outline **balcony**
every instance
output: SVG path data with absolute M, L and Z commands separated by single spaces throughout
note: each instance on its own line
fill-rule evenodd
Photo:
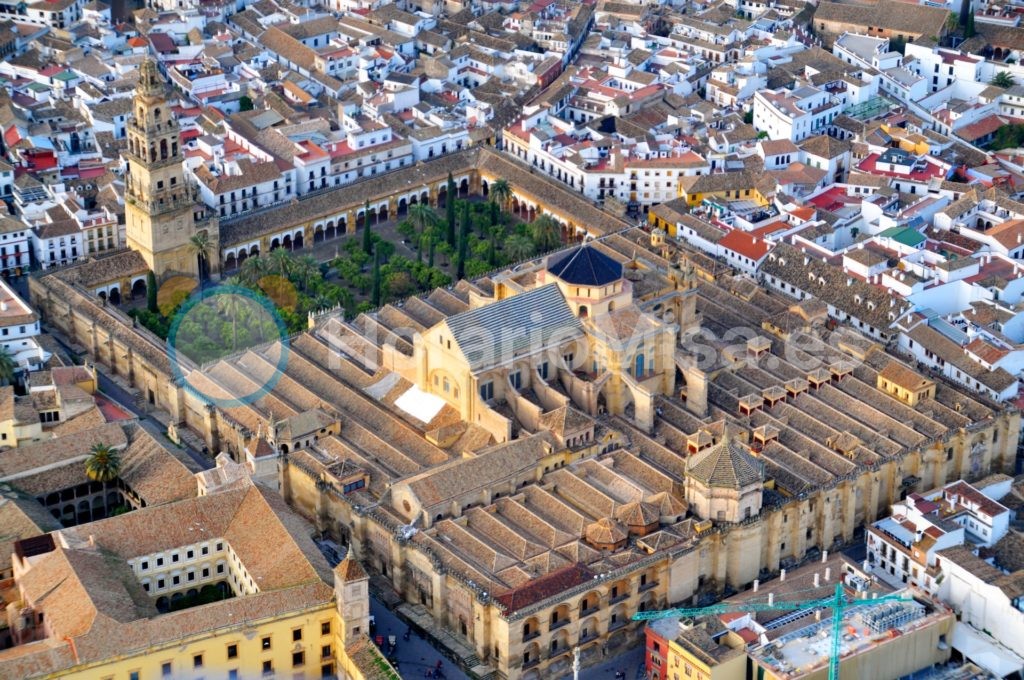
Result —
M 609 604 L 615 604 L 623 601 L 627 599 L 630 595 L 627 591 L 618 595 L 614 596 L 609 599 Z
M 659 581 L 647 581 L 649 582 L 639 585 L 638 592 L 645 592 L 652 589 L 658 585 L 659 585 Z
M 629 619 L 623 618 L 616 621 L 610 622 L 608 626 L 608 633 L 618 630 L 624 627 L 629 623 Z
M 550 624 L 549 630 L 552 631 L 556 630 L 570 623 L 570 619 L 562 619 L 557 621 Z
M 540 663 L 540 658 L 534 658 L 529 660 L 525 660 L 522 665 L 522 667 L 524 670 L 532 668 L 536 666 Z
M 524 634 L 522 639 L 524 643 L 525 642 L 532 640 L 540 636 L 540 630 L 536 630 L 531 632 Z
M 597 631 L 590 631 L 585 635 L 581 635 L 578 641 L 578 645 L 583 645 L 589 642 L 598 638 L 599 636 Z
M 589 616 L 598 612 L 600 607 L 596 605 L 582 610 L 580 612 L 581 619 L 583 617 Z

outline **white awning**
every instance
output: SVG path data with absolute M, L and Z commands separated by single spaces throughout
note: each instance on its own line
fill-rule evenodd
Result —
M 1005 647 L 1001 646 L 992 638 L 969 625 L 958 621 L 953 629 L 952 644 L 963 656 L 1001 679 L 1014 672 L 1024 670 L 1024 659 Z
M 430 423 L 445 405 L 445 401 L 441 398 L 422 391 L 417 386 L 413 386 L 401 395 L 395 402 L 395 406 L 424 423 Z

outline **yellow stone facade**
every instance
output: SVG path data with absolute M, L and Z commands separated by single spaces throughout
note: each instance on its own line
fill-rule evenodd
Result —
M 133 117 L 127 128 L 128 143 L 124 158 L 128 166 L 125 201 L 127 247 L 140 253 L 151 270 L 161 279 L 170 274 L 181 274 L 198 277 L 202 260 L 203 276 L 219 272 L 219 233 L 216 217 L 208 216 L 195 188 L 184 175 L 179 137 L 180 128 L 164 96 L 165 83 L 153 60 L 146 60 L 141 68 L 140 81 L 133 100 Z M 209 240 L 210 246 L 205 256 L 199 256 L 190 241 L 197 234 Z

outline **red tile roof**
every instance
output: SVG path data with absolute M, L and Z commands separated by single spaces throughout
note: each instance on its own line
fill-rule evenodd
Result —
M 506 607 L 508 613 L 512 613 L 592 579 L 595 574 L 582 563 L 576 563 L 542 576 L 516 588 L 507 591 L 495 597 L 496 601 Z
M 762 239 L 754 235 L 739 229 L 733 229 L 719 240 L 719 246 L 737 253 L 756 262 L 765 256 L 771 250 L 771 246 Z
M 958 128 L 954 131 L 956 135 L 965 140 L 971 142 L 987 136 L 993 133 L 1005 124 L 1004 120 L 998 116 L 991 114 L 973 123 Z

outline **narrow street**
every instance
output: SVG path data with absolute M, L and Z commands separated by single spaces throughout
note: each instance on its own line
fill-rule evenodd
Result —
M 425 639 L 420 637 L 414 631 L 410 636 L 409 641 L 404 641 L 403 636 L 408 627 L 395 614 L 376 598 L 371 598 L 371 614 L 375 617 L 376 625 L 373 636 L 383 636 L 386 651 L 388 635 L 396 635 L 397 643 L 395 657 L 397 661 L 395 665 L 404 680 L 427 677 L 428 672 L 434 670 L 439 660 L 442 664 L 442 670 L 447 680 L 468 680 L 469 676 L 443 655 Z

